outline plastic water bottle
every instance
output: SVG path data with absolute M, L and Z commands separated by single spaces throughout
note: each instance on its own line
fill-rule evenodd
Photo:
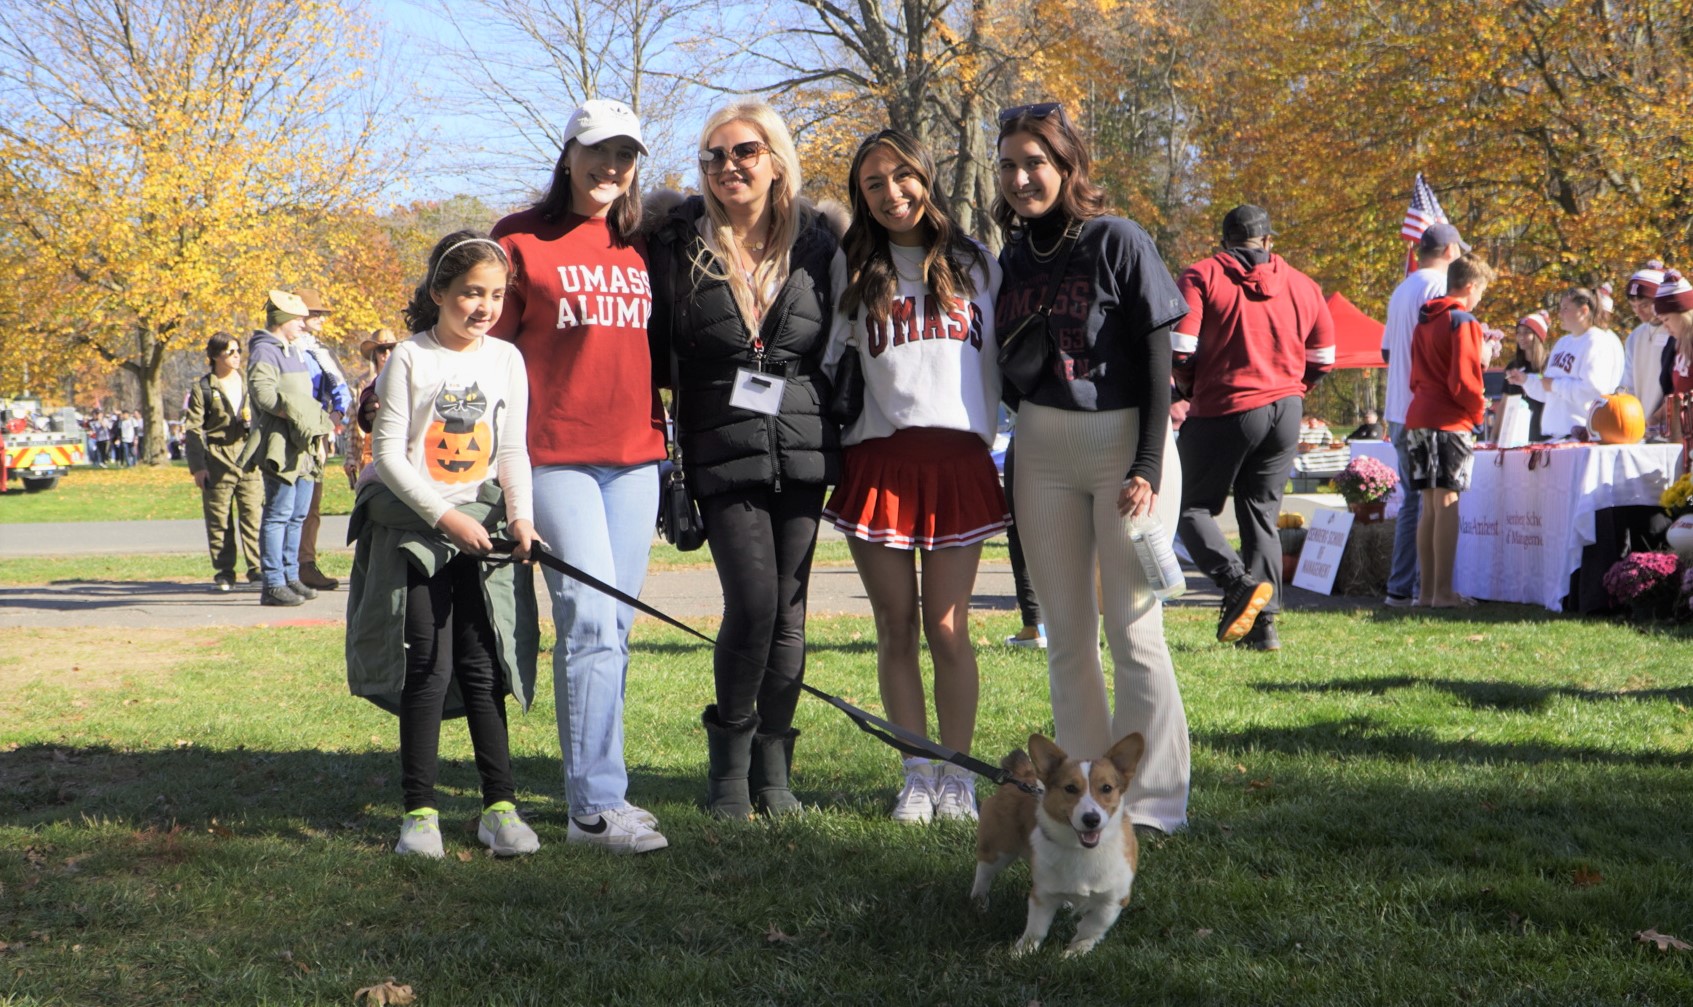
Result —
M 1130 540 L 1148 582 L 1156 596 L 1162 601 L 1180 597 L 1186 590 L 1185 576 L 1173 549 L 1169 534 L 1157 518 L 1149 515 L 1130 519 L 1128 525 Z

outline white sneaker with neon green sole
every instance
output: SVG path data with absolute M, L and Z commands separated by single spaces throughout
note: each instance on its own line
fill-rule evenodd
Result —
M 424 856 L 439 859 L 445 856 L 436 809 L 419 809 L 403 816 L 400 839 L 394 848 L 395 854 Z
M 487 808 L 479 820 L 477 838 L 497 856 L 513 856 L 529 854 L 538 851 L 540 845 L 537 835 L 519 816 L 512 802 L 497 802 Z

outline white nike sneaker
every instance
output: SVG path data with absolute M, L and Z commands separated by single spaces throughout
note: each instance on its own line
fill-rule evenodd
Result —
M 570 817 L 566 842 L 596 846 L 609 852 L 621 854 L 643 853 L 666 848 L 669 841 L 642 818 L 640 810 L 627 806 L 605 810 L 596 816 L 594 820 L 585 822 L 574 816 Z

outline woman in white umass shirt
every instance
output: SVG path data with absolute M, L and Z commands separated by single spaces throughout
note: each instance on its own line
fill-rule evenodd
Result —
M 969 634 L 968 609 L 983 542 L 1008 526 L 1009 515 L 991 458 L 1000 388 L 993 308 L 1000 282 L 999 267 L 986 250 L 963 234 L 932 195 L 933 158 L 913 136 L 890 128 L 866 138 L 853 159 L 847 181 L 854 217 L 842 243 L 845 256 L 828 363 L 856 352 L 865 378 L 864 411 L 841 435 L 845 451 L 841 481 L 822 513 L 847 536 L 877 621 L 879 686 L 889 720 L 926 737 L 927 716 L 919 666 L 919 615 L 935 668 L 935 704 L 941 745 L 965 753 L 971 747 L 978 696 L 978 670 Z M 892 817 L 903 822 L 977 817 L 972 777 L 951 764 L 906 758 L 904 783 Z M 914 551 L 924 551 L 920 586 Z
M 1559 321 L 1566 334 L 1553 346 L 1541 375 L 1507 372 L 1507 380 L 1521 385 L 1527 397 L 1544 403 L 1540 432 L 1549 439 L 1567 436 L 1575 429 L 1586 427 L 1589 408 L 1598 399 L 1616 392 L 1624 371 L 1624 348 L 1614 332 L 1596 326 L 1599 303 L 1595 293 L 1585 288 L 1571 288 L 1560 300 Z

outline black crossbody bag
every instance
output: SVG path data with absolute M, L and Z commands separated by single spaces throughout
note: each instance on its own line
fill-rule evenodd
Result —
M 673 303 L 670 318 L 670 365 L 672 381 L 671 413 L 665 426 L 666 447 L 671 469 L 662 481 L 656 528 L 666 542 L 683 552 L 697 551 L 706 541 L 705 525 L 697 504 L 687 484 L 679 442 L 680 390 L 678 357 L 674 349 L 675 307 Z
M 1064 247 L 1051 287 L 1040 307 L 1009 332 L 1001 336 L 997 356 L 1002 377 L 1024 397 L 1031 394 L 1051 368 L 1051 362 L 1057 351 L 1050 329 L 1050 316 L 1059 291 L 1063 285 L 1065 271 L 1081 230 L 1081 222 L 1074 222 L 1068 227 L 1062 240 Z M 1025 236 L 1028 241 L 1033 252 L 1033 239 Z

